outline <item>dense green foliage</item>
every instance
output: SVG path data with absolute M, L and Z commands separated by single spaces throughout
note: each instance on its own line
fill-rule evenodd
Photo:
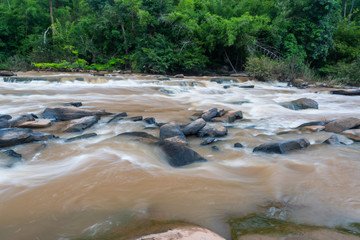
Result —
M 52 69 L 92 69 L 97 70 L 110 69 L 130 69 L 142 72 L 158 73 L 175 72 L 200 73 L 206 71 L 217 71 L 225 66 L 232 71 L 244 71 L 247 60 L 265 56 L 290 67 L 290 73 L 293 65 L 286 64 L 296 59 L 300 65 L 311 67 L 324 77 L 346 78 L 345 82 L 359 81 L 358 61 L 360 54 L 360 0 L 179 0 L 1 0 L 0 5 L 0 68 L 19 68 L 34 67 Z M 52 3 L 53 25 L 50 14 L 50 3 Z M 290 78 L 298 76 L 294 73 Z

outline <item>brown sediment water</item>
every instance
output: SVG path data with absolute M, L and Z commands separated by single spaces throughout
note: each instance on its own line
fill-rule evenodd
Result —
M 144 122 L 121 121 L 107 125 L 105 123 L 110 117 L 103 117 L 100 122 L 83 133 L 97 133 L 98 137 L 65 143 L 62 139 L 47 142 L 46 146 L 36 143 L 17 146 L 12 148 L 23 155 L 25 162 L 13 168 L 0 170 L 0 239 L 18 240 L 27 239 L 71 239 L 81 236 L 91 236 L 119 226 L 132 219 L 146 218 L 164 220 L 179 220 L 191 222 L 216 232 L 226 238 L 230 236 L 227 220 L 231 217 L 239 217 L 256 212 L 269 202 L 280 202 L 293 207 L 286 218 L 294 222 L 332 227 L 360 221 L 360 145 L 348 139 L 340 139 L 349 145 L 321 145 L 332 134 L 326 132 L 294 134 L 276 134 L 291 129 L 305 122 L 350 117 L 360 118 L 360 98 L 329 94 L 326 89 L 313 90 L 289 88 L 283 83 L 261 83 L 248 79 L 243 79 L 236 85 L 255 85 L 255 89 L 247 89 L 234 86 L 224 89 L 222 85 L 209 81 L 210 77 L 190 77 L 160 81 L 152 76 L 124 75 L 97 77 L 88 74 L 48 73 L 19 73 L 20 77 L 40 78 L 41 81 L 21 82 L 4 82 L 0 77 L 0 113 L 15 116 L 26 113 L 40 114 L 45 108 L 68 102 L 82 102 L 86 109 L 103 109 L 114 113 L 127 112 L 129 116 L 154 117 L 157 122 L 175 121 L 187 124 L 192 114 L 215 107 L 243 111 L 245 120 L 226 125 L 230 127 L 228 136 L 215 144 L 221 151 L 213 152 L 211 146 L 200 146 L 201 139 L 189 137 L 189 146 L 210 161 L 181 168 L 172 168 L 164 159 L 164 153 L 156 147 L 114 136 L 127 131 L 145 131 L 158 137 L 159 129 L 144 130 Z M 291 139 L 305 137 L 314 145 L 305 150 L 292 152 L 282 155 L 252 153 L 252 149 L 262 143 Z M 281 107 L 278 103 L 297 99 L 303 97 L 314 99 L 319 103 L 319 109 L 295 111 Z M 74 137 L 75 133 L 58 133 L 61 138 Z M 232 146 L 237 142 L 243 143 L 244 148 L 239 149 Z M 46 78 L 56 78 L 60 81 L 46 81 Z M 219 123 L 208 123 L 214 126 L 225 124 Z

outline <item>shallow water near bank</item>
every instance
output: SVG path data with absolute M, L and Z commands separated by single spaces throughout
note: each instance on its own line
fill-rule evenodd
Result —
M 286 219 L 299 223 L 332 227 L 360 221 L 360 144 L 347 139 L 342 140 L 349 145 L 320 145 L 332 134 L 327 132 L 311 133 L 276 134 L 310 121 L 321 121 L 347 117 L 360 117 L 360 97 L 330 95 L 328 89 L 308 89 L 302 90 L 288 87 L 283 83 L 260 83 L 246 78 L 226 90 L 222 85 L 209 81 L 210 77 L 189 77 L 162 82 L 153 76 L 123 75 L 96 77 L 88 74 L 44 73 L 19 73 L 19 76 L 40 78 L 40 81 L 20 82 L 5 82 L 0 77 L 0 113 L 15 116 L 26 113 L 40 114 L 45 108 L 68 102 L 82 102 L 85 109 L 103 109 L 114 113 L 127 112 L 129 116 L 155 117 L 157 122 L 175 121 L 187 124 L 192 114 L 215 107 L 243 111 L 244 119 L 228 125 L 229 135 L 215 143 L 221 152 L 212 151 L 211 146 L 200 146 L 201 140 L 192 136 L 188 139 L 191 148 L 210 161 L 181 168 L 171 168 L 164 159 L 164 153 L 156 147 L 114 136 L 127 131 L 143 131 L 158 136 L 158 129 L 144 130 L 145 123 L 124 120 L 106 125 L 106 121 L 112 117 L 103 117 L 100 122 L 83 133 L 98 133 L 97 137 L 67 143 L 60 139 L 44 143 L 33 143 L 11 148 L 22 155 L 26 162 L 10 169 L 0 169 L 0 239 L 68 239 L 98 234 L 136 219 L 180 220 L 191 222 L 210 229 L 229 239 L 230 232 L 227 220 L 231 217 L 241 217 L 251 213 L 261 212 L 271 202 L 281 202 L 290 208 L 286 212 Z M 291 152 L 285 155 L 252 153 L 252 149 L 262 143 L 292 139 L 306 137 L 313 144 L 309 149 Z M 295 111 L 281 107 L 278 103 L 297 99 L 303 97 L 311 98 L 319 103 L 319 109 Z M 74 133 L 56 134 L 62 138 L 74 137 Z M 254 89 L 239 88 L 235 85 L 255 85 Z M 237 142 L 243 143 L 244 148 L 238 149 L 232 146 Z M 208 123 L 213 126 L 224 125 L 220 123 Z M 46 81 L 50 77 L 61 81 Z

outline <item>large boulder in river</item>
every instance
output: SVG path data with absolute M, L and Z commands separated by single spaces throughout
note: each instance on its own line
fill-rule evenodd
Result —
M 94 110 L 82 109 L 77 107 L 71 106 L 61 106 L 57 107 L 50 107 L 45 109 L 43 113 L 43 118 L 50 119 L 58 121 L 66 121 L 91 116 L 100 116 L 109 115 L 112 113 L 109 113 L 104 110 Z
M 204 119 L 200 118 L 196 120 L 182 128 L 183 133 L 187 136 L 190 135 L 194 135 L 198 133 L 201 129 L 205 127 L 206 123 L 206 121 Z
M 227 135 L 228 133 L 228 131 L 226 127 L 222 126 L 215 126 L 217 127 L 203 128 L 203 129 L 199 131 L 197 135 L 200 137 L 223 137 Z
M 0 147 L 7 147 L 37 141 L 41 141 L 50 139 L 54 138 L 54 135 L 46 133 L 34 132 L 30 129 L 10 128 L 3 128 L 5 129 L 0 129 Z
M 7 121 L 13 118 L 12 117 L 12 116 L 7 114 L 0 114 L 0 121 Z
M 254 148 L 253 152 L 257 152 L 274 153 L 283 154 L 290 151 L 295 150 L 302 149 L 307 147 L 310 146 L 310 142 L 306 139 L 304 138 L 300 138 L 302 139 L 297 139 L 280 142 L 272 143 L 268 143 L 257 146 L 259 147 Z
M 22 156 L 14 151 L 12 150 L 7 150 L 5 151 L 1 151 L 0 154 L 0 167 L 3 168 L 10 168 L 14 166 L 14 165 L 18 163 L 23 162 Z
M 311 109 L 318 109 L 318 103 L 315 101 L 311 99 L 306 98 L 303 98 L 299 99 L 289 102 L 280 103 L 280 105 L 284 107 L 292 110 L 296 110 Z
M 176 137 L 180 140 L 186 142 L 187 142 L 186 138 L 183 132 L 178 124 L 174 122 L 170 122 L 160 127 L 160 142 L 163 142 L 165 139 L 170 138 Z
M 334 120 L 330 122 L 325 125 L 325 131 L 339 133 L 349 129 L 360 127 L 360 119 L 351 117 L 351 118 L 340 119 Z
M 165 139 L 160 145 L 162 149 L 165 153 L 167 157 L 166 158 L 166 159 L 171 166 L 176 167 L 186 166 L 187 165 L 199 162 L 204 162 L 208 161 L 196 152 L 189 148 L 171 140 L 172 139 Z
M 90 116 L 72 120 L 64 131 L 67 132 L 80 132 L 92 126 L 99 121 L 100 117 L 96 115 L 94 116 Z

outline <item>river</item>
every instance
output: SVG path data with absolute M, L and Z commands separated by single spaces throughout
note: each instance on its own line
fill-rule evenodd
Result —
M 104 124 L 111 117 L 103 117 L 99 123 L 83 133 L 97 133 L 98 137 L 67 143 L 60 139 L 44 143 L 32 143 L 11 148 L 23 156 L 26 162 L 9 169 L 0 169 L 0 240 L 47 239 L 63 240 L 98 234 L 129 221 L 144 218 L 164 220 L 184 220 L 210 229 L 229 239 L 229 229 L 226 221 L 231 217 L 239 217 L 262 210 L 273 203 L 280 203 L 285 206 L 288 219 L 295 222 L 332 227 L 360 221 L 360 145 L 345 138 L 341 139 L 348 145 L 325 145 L 320 143 L 332 135 L 327 132 L 308 133 L 293 132 L 278 134 L 290 130 L 305 122 L 350 117 L 360 118 L 360 97 L 330 95 L 328 89 L 299 89 L 287 87 L 285 83 L 262 83 L 243 78 L 238 85 L 256 85 L 253 89 L 240 88 L 235 86 L 225 89 L 221 84 L 209 81 L 210 77 L 189 77 L 167 81 L 159 81 L 154 76 L 124 75 L 97 77 L 88 74 L 44 73 L 31 72 L 18 74 L 32 78 L 51 77 L 59 81 L 6 82 L 0 77 L 0 113 L 15 116 L 26 113 L 41 114 L 45 108 L 68 102 L 82 102 L 84 108 L 105 110 L 114 113 L 127 112 L 129 116 L 154 117 L 157 122 L 170 122 L 187 123 L 193 114 L 215 107 L 243 111 L 244 119 L 228 125 L 229 135 L 214 144 L 221 150 L 215 153 L 210 146 L 201 146 L 199 137 L 188 138 L 190 147 L 210 161 L 174 169 L 164 159 L 164 153 L 156 147 L 114 136 L 127 131 L 145 131 L 158 137 L 159 129 L 144 129 L 145 122 L 120 121 L 114 124 Z M 291 139 L 305 137 L 313 144 L 310 148 L 281 155 L 252 153 L 253 148 L 262 143 Z M 304 97 L 318 101 L 319 109 L 296 111 L 284 108 L 277 103 L 298 99 Z M 77 136 L 73 133 L 56 133 L 61 138 Z M 243 144 L 245 148 L 233 148 L 235 142 Z M 208 123 L 215 126 L 223 123 Z

